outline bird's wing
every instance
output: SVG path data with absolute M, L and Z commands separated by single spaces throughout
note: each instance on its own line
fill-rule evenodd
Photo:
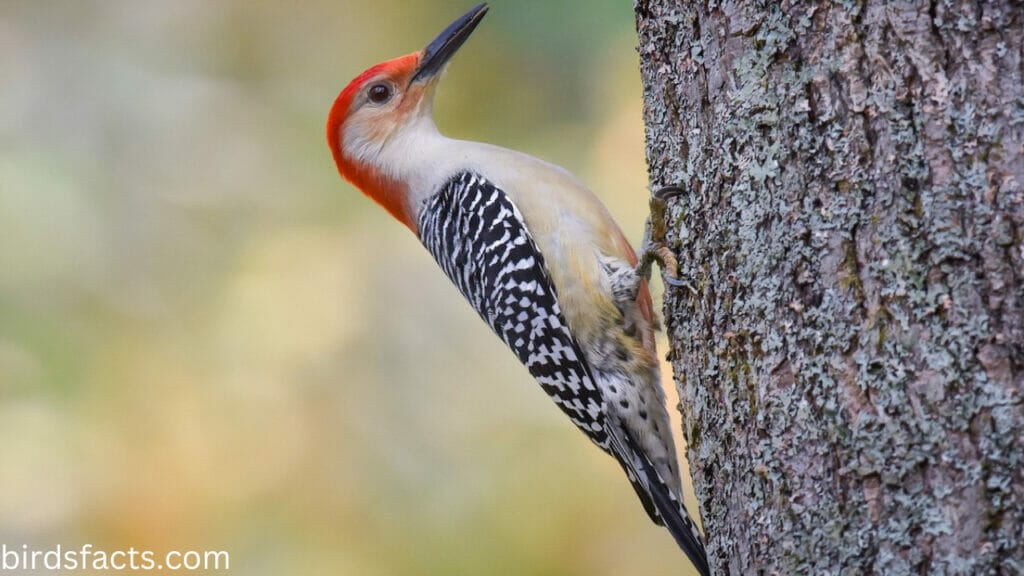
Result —
M 700 536 L 679 500 L 623 425 L 606 412 L 604 399 L 578 341 L 571 332 L 559 305 L 557 293 L 546 267 L 545 260 L 517 208 L 505 192 L 477 174 L 463 172 L 450 179 L 439 192 L 425 201 L 418 220 L 420 240 L 475 310 L 515 354 L 563 412 L 599 446 L 620 462 L 648 514 L 656 523 L 666 526 L 703 575 L 707 573 L 707 563 Z
M 481 317 L 516 355 L 555 403 L 595 444 L 609 450 L 603 399 L 579 344 L 571 332 L 563 314 L 543 257 L 525 224 L 522 215 L 506 193 L 478 175 L 465 172 L 455 176 L 436 194 L 426 200 L 418 221 L 420 239 L 446 274 Z

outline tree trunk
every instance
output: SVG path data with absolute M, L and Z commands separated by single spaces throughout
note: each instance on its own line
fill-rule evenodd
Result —
M 1020 2 L 887 1 L 816 2 L 640 0 L 636 6 L 642 67 L 651 187 L 681 183 L 689 193 L 671 202 L 669 238 L 689 287 L 669 289 L 664 310 L 694 478 L 713 568 L 718 574 L 1024 574 L 1024 109 L 1024 9 Z

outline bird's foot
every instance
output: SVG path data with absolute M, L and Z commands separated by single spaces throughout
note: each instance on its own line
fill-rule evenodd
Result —
M 665 244 L 655 243 L 648 243 L 642 248 L 638 265 L 635 270 L 637 280 L 649 280 L 651 273 L 651 265 L 656 262 L 664 272 L 663 281 L 667 284 L 677 287 L 686 286 L 686 282 L 679 278 L 678 262 L 672 251 Z
M 671 185 L 661 188 L 653 193 L 650 202 L 650 214 L 646 222 L 644 239 L 639 256 L 639 262 L 636 271 L 638 279 L 650 280 L 652 262 L 657 262 L 664 272 L 663 280 L 666 284 L 676 287 L 689 286 L 686 282 L 679 278 L 678 262 L 674 254 L 665 243 L 667 232 L 667 200 L 685 193 L 685 189 L 679 186 Z

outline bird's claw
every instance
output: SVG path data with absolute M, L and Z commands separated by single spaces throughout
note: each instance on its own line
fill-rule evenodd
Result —
M 651 214 L 648 219 L 644 245 L 644 272 L 649 271 L 649 262 L 654 261 L 659 263 L 663 271 L 663 281 L 668 285 L 675 287 L 689 286 L 685 281 L 679 279 L 678 268 L 678 262 L 674 254 L 665 244 L 668 225 L 666 221 L 668 212 L 667 201 L 687 192 L 682 186 L 674 185 L 661 187 L 651 195 Z
M 678 262 L 673 252 L 666 245 L 660 244 L 653 247 L 651 251 L 655 260 L 660 264 L 663 271 L 663 281 L 667 284 L 676 287 L 686 286 L 688 284 L 683 280 L 679 279 Z
M 685 194 L 686 190 L 682 187 L 677 185 L 668 185 L 659 189 L 652 194 L 652 198 L 662 202 L 666 202 L 670 199 Z
M 665 284 L 675 287 L 684 287 L 691 288 L 690 284 L 684 280 L 673 277 L 667 273 L 663 276 L 663 280 Z
M 663 244 L 655 244 L 651 250 L 655 260 L 660 264 L 667 277 L 678 278 L 678 262 L 675 256 L 669 248 Z

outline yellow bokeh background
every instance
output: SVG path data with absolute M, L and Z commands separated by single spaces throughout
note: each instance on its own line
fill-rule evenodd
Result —
M 421 48 L 470 3 L 420 0 L 317 0 L 298 3 L 263 0 L 4 0 L 0 13 L 0 543 L 44 549 L 89 543 L 100 549 L 227 550 L 233 575 L 651 575 L 687 573 L 686 560 L 665 531 L 650 524 L 619 468 L 577 432 L 453 289 L 412 235 L 339 178 L 323 139 L 326 114 L 339 90 L 365 66 Z M 579 175 L 605 200 L 633 242 L 639 240 L 647 207 L 641 95 L 631 3 L 618 0 L 494 0 L 491 12 L 452 64 L 436 98 L 437 123 L 446 134 L 514 147 L 562 165 Z

